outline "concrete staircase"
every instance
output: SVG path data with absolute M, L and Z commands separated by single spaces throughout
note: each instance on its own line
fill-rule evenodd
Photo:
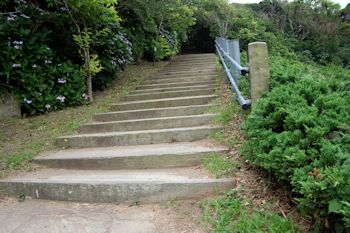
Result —
M 46 154 L 36 158 L 35 162 L 46 167 L 35 172 L 27 173 L 21 176 L 4 179 L 0 181 L 0 190 L 12 195 L 24 194 L 33 198 L 85 202 L 111 202 L 115 203 L 150 202 L 160 202 L 175 199 L 201 198 L 208 195 L 212 195 L 231 188 L 233 184 L 231 179 L 216 179 L 203 169 L 199 167 L 203 158 L 214 152 L 219 153 L 227 152 L 226 148 L 211 146 L 206 139 L 209 133 L 220 128 L 210 123 L 217 114 L 207 113 L 208 108 L 213 107 L 212 101 L 217 97 L 215 93 L 216 81 L 215 58 L 214 54 L 180 55 L 162 70 L 146 80 L 135 90 L 123 98 L 121 102 L 114 104 L 110 107 L 111 112 L 96 114 L 91 123 L 82 125 L 78 134 L 60 137 L 56 139 L 57 144 L 62 150 Z

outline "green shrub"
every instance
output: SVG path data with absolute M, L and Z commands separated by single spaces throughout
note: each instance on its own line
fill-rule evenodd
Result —
M 347 218 L 349 213 L 341 212 L 344 203 L 334 210 L 330 211 L 332 203 L 350 202 L 350 89 L 345 83 L 337 79 L 316 79 L 307 74 L 296 83 L 294 77 L 286 75 L 282 80 L 290 80 L 290 82 L 281 81 L 285 84 L 277 86 L 262 99 L 257 102 L 244 125 L 248 139 L 241 150 L 246 158 L 255 164 L 262 167 L 272 173 L 280 180 L 290 181 L 295 192 L 299 195 L 300 207 L 309 213 L 313 213 L 322 217 L 318 222 L 323 221 L 324 224 L 326 216 L 333 227 L 338 224 L 341 218 Z

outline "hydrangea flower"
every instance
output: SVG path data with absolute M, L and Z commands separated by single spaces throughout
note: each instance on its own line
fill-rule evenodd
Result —
M 60 101 L 62 104 L 65 100 L 65 97 L 62 95 L 59 96 L 55 98 Z
M 24 97 L 24 102 L 28 104 L 31 104 L 32 102 L 32 100 L 25 98 Z
M 58 83 L 62 84 L 66 83 L 66 80 L 63 78 L 58 78 Z
M 20 14 L 21 17 L 28 19 L 30 19 L 30 17 L 24 14 Z
M 51 105 L 50 104 L 46 104 L 45 107 L 47 110 L 51 108 Z
M 12 21 L 16 20 L 16 18 L 17 16 L 13 14 L 9 14 L 11 15 L 7 17 L 7 21 Z
M 17 63 L 13 64 L 12 65 L 13 68 L 17 68 L 21 67 L 21 64 Z

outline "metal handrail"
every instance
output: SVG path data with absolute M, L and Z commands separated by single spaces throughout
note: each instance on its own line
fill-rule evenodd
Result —
M 228 78 L 234 90 L 237 95 L 237 99 L 242 109 L 246 110 L 250 108 L 251 104 L 251 100 L 247 99 L 247 100 L 243 97 L 238 87 L 237 83 L 239 77 L 235 77 L 233 70 L 238 71 L 239 75 L 245 75 L 250 72 L 248 67 L 243 67 L 238 63 L 240 63 L 239 56 L 240 56 L 239 51 L 239 46 L 238 41 L 232 41 L 222 38 L 216 38 L 215 43 L 215 47 Z M 226 43 L 226 52 L 221 44 Z M 235 57 L 236 59 L 232 58 L 231 56 Z M 231 69 L 227 66 L 230 65 Z

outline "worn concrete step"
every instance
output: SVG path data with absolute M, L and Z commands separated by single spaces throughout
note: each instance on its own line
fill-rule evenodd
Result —
M 211 70 L 216 70 L 216 65 L 211 62 L 209 63 L 201 63 L 187 64 L 185 63 L 180 65 L 178 64 L 173 64 L 171 63 L 163 68 L 160 72 L 165 71 L 169 71 L 173 70 L 177 71 L 181 70 L 185 71 L 198 70 L 204 70 L 202 69 Z
M 147 81 L 160 80 L 170 79 L 174 79 L 179 80 L 177 79 L 193 78 L 200 77 L 198 78 L 209 77 L 217 77 L 217 72 L 210 72 L 204 73 L 206 72 L 201 73 L 199 72 L 195 72 L 197 73 L 193 73 L 185 74 L 184 73 L 178 74 L 169 74 L 171 73 L 165 74 L 158 74 L 151 76 L 143 81 Z
M 179 87 L 186 87 L 202 85 L 216 85 L 216 80 L 203 81 L 187 82 L 177 82 L 174 78 L 174 81 L 170 83 L 160 84 L 144 84 L 137 87 L 136 90 L 144 90 L 158 88 L 162 88 Z
M 159 88 L 150 89 L 140 90 L 135 90 L 130 92 L 131 95 L 136 94 L 141 94 L 156 93 L 172 91 L 181 91 L 192 90 L 209 89 L 213 89 L 215 90 L 217 86 L 215 85 L 200 85 L 196 86 L 191 86 L 177 87 Z
M 21 194 L 34 199 L 44 199 L 64 201 L 86 202 L 93 203 L 154 203 L 180 199 L 195 199 L 215 195 L 232 188 L 234 185 L 233 179 L 218 179 L 212 178 L 206 171 L 201 171 L 197 168 L 175 168 L 177 169 L 155 170 L 119 170 L 115 171 L 77 170 L 56 170 L 47 169 L 32 173 L 27 173 L 22 177 L 4 179 L 0 181 L 0 190 L 5 193 L 15 196 Z
M 206 138 L 210 133 L 220 129 L 221 128 L 217 126 L 213 126 L 203 125 L 204 126 L 199 126 L 183 128 L 160 129 L 136 131 L 118 132 L 101 133 L 89 134 L 80 134 L 68 136 L 64 136 L 56 138 L 56 144 L 61 148 L 83 148 L 116 146 L 139 145 L 153 144 L 157 144 L 175 142 L 188 142 L 192 141 L 199 140 Z
M 168 98 L 152 100 L 134 101 L 123 102 L 116 104 L 111 105 L 110 109 L 112 110 L 110 111 L 120 111 L 131 110 L 144 109 L 157 108 L 176 107 L 183 106 L 196 105 L 200 105 L 207 104 L 212 101 L 219 96 L 215 95 L 203 95 L 201 96 L 180 97 L 172 98 Z
M 218 71 L 205 71 L 199 70 L 199 71 L 181 72 L 171 72 L 157 73 L 151 76 L 150 79 L 154 79 L 169 78 L 176 78 L 195 77 L 212 76 L 216 76 L 217 72 Z
M 188 90 L 176 91 L 158 92 L 142 94 L 130 94 L 121 98 L 122 101 L 133 101 L 144 100 L 159 99 L 168 98 L 181 97 L 190 96 L 207 95 L 214 94 L 215 90 L 216 89 L 211 88 L 210 89 L 206 89 Z
M 199 141 L 201 142 L 183 143 L 174 143 L 132 146 L 96 148 L 67 150 L 63 150 L 56 152 L 42 155 L 34 160 L 35 163 L 52 168 L 76 169 L 95 170 L 115 170 L 138 169 L 152 169 L 195 166 L 200 165 L 203 159 L 213 153 L 224 153 L 228 152 L 228 148 L 210 146 L 210 143 Z
M 102 122 L 98 122 L 85 124 L 80 127 L 79 132 L 84 134 L 95 133 L 111 132 L 132 131 L 146 130 L 155 129 L 162 129 L 171 128 L 186 127 L 197 126 L 201 125 L 210 124 L 212 121 L 218 114 L 211 114 L 206 114 L 185 116 L 178 116 L 155 118 L 151 118 L 128 120 L 120 121 Z
M 180 66 L 176 65 L 176 66 L 169 67 L 161 70 L 154 74 L 157 75 L 178 74 L 182 74 L 201 73 L 212 73 L 216 72 L 216 70 L 215 66 L 208 66 L 208 65 L 200 67 L 198 66 L 186 66 L 188 67 Z
M 165 84 L 177 82 L 189 82 L 208 81 L 215 81 L 216 79 L 215 75 L 211 76 L 197 76 L 179 77 L 172 77 L 157 79 L 159 78 L 154 78 L 145 80 L 142 84 L 146 85 L 151 84 Z
M 155 108 L 138 110 L 122 111 L 114 112 L 100 113 L 93 115 L 93 120 L 98 122 L 119 121 L 126 120 L 141 119 L 148 118 L 171 117 L 177 116 L 196 115 L 202 114 L 208 111 L 208 109 L 215 106 L 210 104 L 206 104 L 202 105 L 195 105 L 175 107 L 161 108 Z

